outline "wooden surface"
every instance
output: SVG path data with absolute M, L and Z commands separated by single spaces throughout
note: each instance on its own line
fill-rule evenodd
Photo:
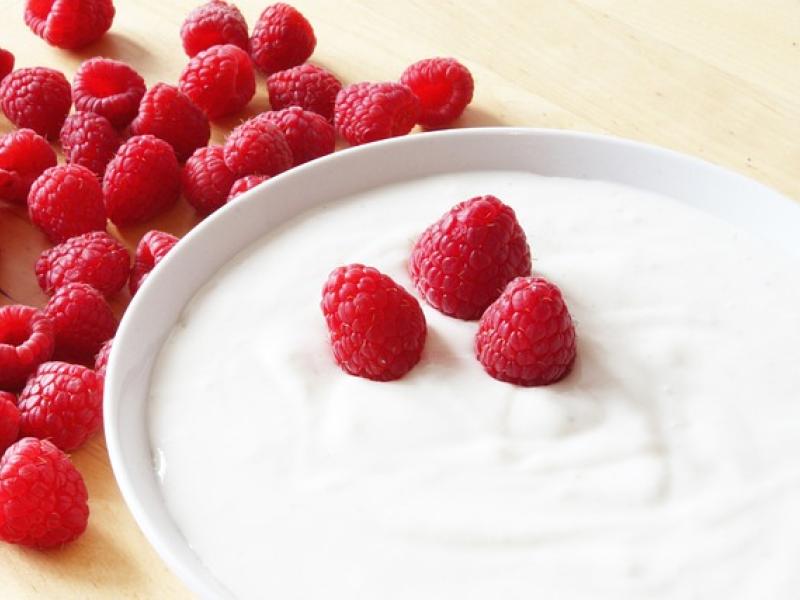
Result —
M 319 42 L 312 60 L 334 71 L 346 82 L 394 79 L 414 60 L 435 55 L 455 55 L 473 71 L 476 83 L 475 101 L 458 126 L 519 125 L 605 132 L 655 143 L 708 159 L 766 183 L 796 199 L 800 197 L 800 2 L 796 0 L 628 0 L 408 1 L 368 0 L 343 2 L 297 0 L 296 4 L 314 25 Z M 87 533 L 73 545 L 58 551 L 38 552 L 0 545 L 0 597 L 5 598 L 182 598 L 190 596 L 148 545 L 122 502 L 109 466 L 101 435 L 72 455 L 90 491 L 91 517 Z M 189 0 L 117 0 L 117 17 L 109 35 L 77 54 L 50 48 L 22 24 L 23 0 L 0 0 L 3 16 L 0 44 L 16 53 L 18 66 L 43 65 L 62 69 L 70 80 L 81 60 L 97 54 L 125 60 L 141 72 L 149 85 L 161 81 L 175 83 L 185 62 L 178 34 L 183 17 L 197 3 Z M 15 302 L 41 306 L 46 300 L 36 285 L 32 264 L 47 242 L 28 222 L 24 211 L 0 203 L 0 304 Z M 183 202 L 172 212 L 144 226 L 117 233 L 131 245 L 146 229 L 159 228 L 182 234 L 195 222 L 192 213 Z M 265 4 L 263 0 L 238 0 L 251 26 Z M 267 109 L 263 81 L 246 115 Z M 239 116 L 215 126 L 214 140 L 220 141 Z M 118 312 L 125 308 L 126 294 L 114 301 Z M 0 133 L 11 129 L 0 115 Z

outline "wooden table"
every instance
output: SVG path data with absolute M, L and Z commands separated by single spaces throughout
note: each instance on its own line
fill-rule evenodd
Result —
M 476 79 L 476 98 L 458 126 L 517 125 L 597 131 L 647 141 L 702 157 L 759 180 L 795 198 L 800 198 L 800 4 L 795 0 L 611 0 L 407 1 L 367 0 L 336 3 L 323 0 L 299 0 L 295 3 L 315 26 L 319 44 L 313 60 L 337 73 L 346 82 L 395 79 L 414 60 L 437 55 L 455 55 L 471 69 Z M 72 456 L 87 480 L 92 513 L 87 533 L 77 542 L 59 551 L 39 552 L 0 544 L 0 596 L 7 598 L 101 599 L 190 597 L 184 587 L 165 567 L 139 531 L 122 500 L 111 473 L 102 436 L 98 436 Z M 117 0 L 117 16 L 111 32 L 95 45 L 74 54 L 50 48 L 22 24 L 24 0 L 2 0 L 3 20 L 0 44 L 16 53 L 18 66 L 44 65 L 62 69 L 70 79 L 81 61 L 97 54 L 129 61 L 150 83 L 176 81 L 185 61 L 178 33 L 184 15 L 197 3 L 190 0 Z M 0 203 L 0 304 L 19 303 L 41 306 L 47 300 L 36 285 L 33 261 L 47 245 L 45 237 L 30 225 L 24 211 Z M 196 222 L 192 212 L 183 202 L 171 212 L 146 225 L 117 232 L 126 243 L 133 246 L 143 232 L 154 227 L 182 234 Z M 238 4 L 252 25 L 266 1 L 239 0 Z M 259 82 L 258 93 L 246 114 L 267 109 L 264 84 Z M 220 142 L 239 117 L 215 126 L 214 139 Z M 114 303 L 120 314 L 128 299 L 124 293 Z M 0 133 L 12 129 L 0 116 Z

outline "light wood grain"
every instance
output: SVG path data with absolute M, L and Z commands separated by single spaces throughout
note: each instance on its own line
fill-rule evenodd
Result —
M 463 61 L 476 75 L 476 99 L 458 126 L 515 125 L 590 130 L 647 141 L 702 157 L 759 180 L 795 198 L 800 197 L 800 4 L 795 0 L 671 0 L 608 0 L 418 1 L 392 2 L 385 0 L 338 2 L 297 0 L 296 4 L 314 25 L 319 43 L 312 60 L 335 71 L 345 82 L 395 79 L 410 62 L 429 56 L 452 55 Z M 4 598 L 181 598 L 190 596 L 145 541 L 121 500 L 109 466 L 101 435 L 73 455 L 89 486 L 92 516 L 87 534 L 66 549 L 41 553 L 8 546 L 0 546 L 0 595 Z M 0 45 L 16 53 L 19 66 L 43 65 L 60 68 L 71 78 L 82 59 L 100 54 L 131 62 L 150 83 L 175 82 L 186 60 L 177 34 L 184 15 L 198 2 L 183 0 L 117 0 L 117 16 L 111 33 L 94 45 L 75 54 L 48 47 L 22 24 L 23 0 L 1 0 Z M 46 299 L 36 285 L 32 262 L 47 245 L 44 237 L 29 224 L 23 210 L 0 203 L 0 301 L 42 305 Z M 144 226 L 117 232 L 131 246 L 147 228 L 161 228 L 181 235 L 195 223 L 192 211 L 182 202 L 175 210 Z M 244 115 L 216 124 L 213 138 L 218 141 L 242 118 L 268 108 L 262 81 L 257 96 Z M 252 25 L 266 1 L 240 0 L 239 5 Z M 114 303 L 120 313 L 128 299 L 124 293 Z M 0 133 L 12 129 L 0 116 Z

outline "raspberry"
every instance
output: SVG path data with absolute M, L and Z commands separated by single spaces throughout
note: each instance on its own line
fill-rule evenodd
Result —
M 17 406 L 15 395 L 8 392 L 0 391 L 0 455 L 19 438 L 19 433 L 20 412 Z
M 222 146 L 215 145 L 198 149 L 187 161 L 183 170 L 183 188 L 186 199 L 200 214 L 209 214 L 225 204 L 235 177 L 225 164 L 224 159 L 224 152 Z
M 347 86 L 340 91 L 336 98 L 334 119 L 337 130 L 352 146 L 383 139 L 407 134 L 416 125 L 419 109 L 419 101 L 407 86 L 396 83 L 372 83 L 364 82 Z
M 281 130 L 267 119 L 262 114 L 252 118 L 238 126 L 228 137 L 224 146 L 224 155 L 225 163 L 234 174 L 239 177 L 257 174 L 272 176 L 291 168 L 293 160 L 291 148 Z
M 15 62 L 15 57 L 10 51 L 0 48 L 0 81 L 7 75 L 12 72 Z
M 263 118 L 275 124 L 283 133 L 291 149 L 293 157 L 293 166 L 299 165 L 324 155 L 332 153 L 335 148 L 335 132 L 333 126 L 322 115 L 296 107 L 291 107 L 278 111 L 272 111 L 261 114 Z
M 516 277 L 529 275 L 531 271 L 531 257 L 525 234 L 516 219 L 514 211 L 494 196 L 489 195 L 472 198 L 456 205 L 422 234 L 413 247 L 409 263 L 410 274 L 418 291 L 430 305 L 447 315 L 466 320 L 477 319 L 492 302 L 496 300 L 508 283 Z
M 77 235 L 92 231 L 106 230 L 106 217 L 103 205 L 103 194 L 97 177 L 87 168 L 77 165 L 64 165 L 49 168 L 33 182 L 28 197 L 28 210 L 31 221 L 43 231 L 51 241 L 58 243 Z
M 61 130 L 60 141 L 67 163 L 82 165 L 102 178 L 108 163 L 114 156 L 122 140 L 117 132 L 107 119 L 97 114 L 89 112 L 76 112 L 67 118 Z
M 64 49 L 78 49 L 96 41 L 108 31 L 112 24 L 115 12 L 112 0 L 28 0 L 24 16 L 25 22 L 32 31 L 51 45 Z
M 245 107 L 255 94 L 255 77 L 251 59 L 247 53 L 237 46 L 228 44 L 212 47 L 199 53 L 191 59 L 181 74 L 179 82 L 180 90 L 190 98 L 206 115 L 210 119 L 215 119 L 238 111 Z
M 453 58 L 431 58 L 414 63 L 403 72 L 400 81 L 409 87 L 418 98 L 420 102 L 419 124 L 427 128 L 436 128 L 446 126 L 460 116 L 473 97 L 474 83 L 470 71 Z
M 26 204 L 28 194 L 33 181 L 37 178 L 48 168 L 57 165 L 57 158 L 55 152 L 46 140 L 31 129 L 20 129 L 0 137 L 0 199 L 20 204 Z
M 220 0 L 211 0 L 210 2 L 195 8 L 188 14 L 181 28 L 180 34 L 184 50 L 188 56 L 192 57 L 204 50 L 216 45 L 229 44 L 235 45 L 245 51 L 249 51 L 249 40 L 247 23 L 238 8 Z
M 249 175 L 236 180 L 230 190 L 227 200 L 229 202 L 238 196 L 246 192 L 269 179 L 269 176 L 261 175 Z
M 95 363 L 94 368 L 97 375 L 103 377 L 105 374 L 114 338 L 111 338 L 102 345 L 95 358 Z
M 304 63 L 311 55 L 316 45 L 316 40 L 312 26 L 301 13 L 286 3 L 277 3 L 267 7 L 260 16 L 253 29 L 250 41 L 250 50 L 254 63 L 263 71 L 268 74 L 283 70 Z
M 19 397 L 18 405 L 20 412 L 20 431 L 22 435 L 48 440 L 64 451 L 71 451 L 79 447 L 94 433 L 99 430 L 102 424 L 102 399 L 98 377 L 93 370 L 83 366 L 59 362 L 46 362 L 40 366 L 28 380 Z
M 57 289 L 44 310 L 46 316 L 52 321 L 56 343 L 55 356 L 60 359 L 85 364 L 90 364 L 104 342 L 114 336 L 117 326 L 117 322 L 109 305 L 101 293 L 89 285 L 82 283 L 69 283 Z
M 0 100 L 3 111 L 10 121 L 19 128 L 29 128 L 49 139 L 57 139 L 58 135 L 71 106 L 72 101 L 70 84 L 61 72 L 43 67 L 17 69 L 0 81 Z
M 190 98 L 173 86 L 159 83 L 146 92 L 140 104 L 138 116 L 131 123 L 131 132 L 135 135 L 149 134 L 160 138 L 171 144 L 179 161 L 184 162 L 197 148 L 207 145 L 210 138 L 210 126 L 207 118 L 200 108 L 192 102 Z
M 576 354 L 576 340 L 573 322 L 558 287 L 543 278 L 535 277 L 520 277 L 511 282 L 496 301 L 487 309 L 481 318 L 475 340 L 476 355 L 486 371 L 495 379 L 525 386 L 546 385 L 560 380 L 571 370 Z
M 127 281 L 131 269 L 129 253 L 125 247 L 105 232 L 91 232 L 67 240 L 59 245 L 44 251 L 36 262 L 35 271 L 39 285 L 45 293 L 50 294 L 67 283 L 87 283 L 108 297 L 120 291 Z
M 152 230 L 145 234 L 141 239 L 136 249 L 134 263 L 130 279 L 130 292 L 133 297 L 155 266 L 162 260 L 178 241 L 176 237 L 168 233 Z
M 378 381 L 397 380 L 414 367 L 420 359 L 427 333 L 425 317 L 417 300 L 389 277 L 370 267 L 354 264 L 334 269 L 323 288 L 322 310 L 328 326 L 333 353 L 337 363 L 350 374 Z
M 89 516 L 88 495 L 83 478 L 64 452 L 48 441 L 31 438 L 23 438 L 7 450 L 0 461 L 0 539 L 7 542 L 42 549 L 58 547 L 72 541 L 81 535 L 86 528 Z
M 319 67 L 308 63 L 292 68 L 274 73 L 267 78 L 267 86 L 271 109 L 278 110 L 295 106 L 320 114 L 328 120 L 333 122 L 335 99 L 342 86 L 340 82 L 331 72 Z
M 106 118 L 118 131 L 127 126 L 137 114 L 140 102 L 146 90 L 144 79 L 131 67 L 126 63 L 106 58 L 93 58 L 82 63 L 74 77 L 73 92 L 76 110 L 96 113 Z
M 121 226 L 146 221 L 172 207 L 180 195 L 180 169 L 172 147 L 165 141 L 150 135 L 142 135 L 131 138 L 119 148 L 114 158 L 107 166 L 102 185 L 106 211 L 109 217 L 116 225 Z
M 19 389 L 24 383 L 27 377 L 31 373 L 43 362 L 51 358 L 55 346 L 54 327 L 52 321 L 36 308 L 19 305 L 0 306 L 0 389 L 11 390 Z

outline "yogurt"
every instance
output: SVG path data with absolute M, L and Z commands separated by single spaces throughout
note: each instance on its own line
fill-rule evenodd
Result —
M 439 176 L 375 189 L 308 211 L 255 243 L 214 276 L 192 299 L 160 352 L 151 385 L 148 429 L 166 504 L 187 541 L 214 576 L 238 598 L 361 600 L 700 599 L 796 599 L 800 591 L 800 283 L 797 264 L 766 244 L 706 214 L 664 197 L 608 183 L 539 177 L 525 172 L 474 172 Z M 491 192 L 513 207 L 531 245 L 535 272 L 559 284 L 578 328 L 578 360 L 572 373 L 558 384 L 537 388 L 516 387 L 490 378 L 472 354 L 477 323 L 449 319 L 421 301 L 430 331 L 421 363 L 398 382 L 378 383 L 347 375 L 333 362 L 319 305 L 322 284 L 333 267 L 356 261 L 374 266 L 415 294 L 405 266 L 414 240 L 429 225 L 460 200 Z

